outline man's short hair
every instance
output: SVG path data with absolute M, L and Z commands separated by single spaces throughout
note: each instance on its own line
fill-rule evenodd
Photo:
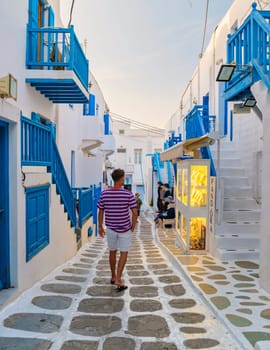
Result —
M 116 182 L 120 180 L 121 178 L 125 176 L 125 173 L 123 169 L 116 169 L 112 172 L 111 176 L 114 182 Z

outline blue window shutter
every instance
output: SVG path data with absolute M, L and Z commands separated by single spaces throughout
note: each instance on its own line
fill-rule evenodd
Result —
M 90 111 L 89 110 L 90 114 L 90 115 L 94 116 L 95 114 L 96 109 L 95 102 L 95 95 L 91 94 L 90 95 L 89 103 L 90 105 L 90 109 L 89 107 Z
M 109 135 L 110 130 L 110 126 L 109 122 L 110 122 L 109 118 L 109 114 L 104 114 L 104 135 Z
M 89 102 L 84 104 L 83 105 L 83 115 L 88 116 L 90 115 L 95 116 L 96 114 L 96 110 L 95 95 L 91 94 L 89 96 Z
M 28 261 L 35 255 L 45 247 L 49 244 L 49 185 L 39 187 L 35 187 L 26 189 L 26 261 Z
M 89 102 L 84 104 L 83 105 L 83 115 L 86 116 L 90 115 L 90 103 Z

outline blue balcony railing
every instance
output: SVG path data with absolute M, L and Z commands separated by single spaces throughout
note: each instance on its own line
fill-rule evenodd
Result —
M 227 63 L 235 62 L 236 68 L 231 80 L 227 84 L 225 91 L 225 96 L 226 100 L 240 100 L 250 94 L 250 85 L 261 79 L 270 91 L 270 74 L 269 51 L 270 47 L 269 43 L 270 31 L 270 11 L 258 11 L 256 8 L 256 3 L 253 3 L 251 13 L 237 30 L 232 34 L 228 35 L 227 46 Z
M 34 28 L 28 25 L 27 28 L 27 39 L 26 62 L 27 68 L 31 70 L 46 70 L 50 71 L 54 70 L 61 71 L 73 71 L 76 75 L 83 88 L 85 89 L 83 96 L 81 97 L 80 86 L 69 79 L 66 76 L 61 79 L 50 80 L 48 85 L 43 75 L 39 79 L 29 78 L 25 80 L 30 83 L 49 98 L 53 100 L 54 95 L 50 94 L 53 83 L 58 86 L 58 101 L 55 95 L 55 102 L 72 102 L 68 100 L 64 101 L 61 100 L 61 89 L 69 87 L 73 88 L 72 93 L 73 91 L 75 103 L 77 96 L 78 103 L 86 103 L 89 97 L 85 93 L 88 89 L 88 79 L 89 65 L 81 46 L 75 34 L 73 25 L 68 28 L 60 28 L 50 27 Z M 49 79 L 49 75 L 45 78 Z
M 205 135 L 212 131 L 215 131 L 215 116 L 209 116 L 205 114 L 206 107 L 201 105 L 195 105 L 191 112 L 189 112 L 185 118 L 185 125 L 186 139 L 197 138 Z M 200 150 L 202 157 L 206 159 L 210 159 L 210 172 L 212 176 L 216 175 L 214 164 L 209 146 L 201 147 Z

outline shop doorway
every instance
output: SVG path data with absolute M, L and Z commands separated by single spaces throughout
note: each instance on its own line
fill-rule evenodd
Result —
M 7 123 L 0 121 L 0 183 L 0 290 L 4 288 L 10 287 L 10 278 L 9 245 L 9 151 L 8 132 L 9 128 Z

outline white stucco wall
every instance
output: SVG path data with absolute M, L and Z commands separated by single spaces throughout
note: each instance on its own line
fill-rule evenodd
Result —
M 260 241 L 260 281 L 261 287 L 270 292 L 269 264 L 269 251 L 270 243 L 269 224 L 270 200 L 270 188 L 269 184 L 270 172 L 270 159 L 269 155 L 270 143 L 270 122 L 269 118 L 270 98 L 270 94 L 264 84 L 260 81 L 255 84 L 252 89 L 253 94 L 257 101 L 257 103 L 263 114 L 263 147 L 262 170 L 262 207 Z
M 51 184 L 51 175 L 46 172 L 46 167 L 23 167 L 23 171 L 25 175 L 25 180 L 21 182 L 19 190 L 21 200 L 20 205 L 21 220 L 20 221 L 20 229 L 18 233 L 17 248 L 18 260 L 17 258 L 18 279 L 17 288 L 21 291 L 27 288 L 40 279 L 60 264 L 74 256 L 77 250 L 76 239 L 74 228 L 71 228 L 62 204 L 60 204 L 60 196 L 56 194 L 56 190 L 55 185 Z M 50 184 L 49 195 L 49 221 L 50 225 L 49 230 L 49 245 L 43 249 L 30 260 L 26 262 L 26 224 L 24 219 L 26 210 L 24 197 L 25 189 L 26 188 L 44 185 L 45 184 Z
M 50 244 L 28 262 L 25 261 L 25 194 L 22 182 L 20 140 L 21 127 L 20 122 L 20 114 L 31 119 L 31 112 L 37 113 L 46 119 L 53 121 L 56 125 L 56 141 L 69 181 L 71 177 L 71 151 L 75 151 L 76 175 L 76 186 L 81 187 L 97 184 L 102 180 L 102 171 L 104 167 L 104 154 L 98 149 L 94 150 L 97 157 L 89 158 L 83 157 L 80 147 L 83 136 L 90 138 L 101 138 L 104 132 L 103 114 L 107 107 L 104 97 L 95 79 L 91 77 L 92 85 L 91 89 L 96 96 L 96 101 L 99 105 L 99 116 L 86 121 L 82 115 L 83 105 L 54 104 L 24 81 L 29 73 L 25 67 L 26 55 L 26 30 L 28 19 L 28 1 L 24 2 L 12 0 L 3 0 L 1 4 L 1 19 L 0 23 L 2 51 L 1 55 L 0 78 L 10 73 L 17 79 L 17 101 L 10 99 L 0 99 L 0 119 L 9 122 L 9 149 L 10 153 L 9 170 L 11 175 L 9 181 L 10 217 L 10 263 L 11 285 L 17 287 L 20 292 L 27 288 L 58 265 L 68 259 L 76 253 L 77 245 L 74 230 L 70 225 L 63 207 L 59 201 L 59 197 L 55 192 L 55 185 L 50 185 Z M 31 186 L 51 181 L 51 176 L 44 170 L 40 173 L 36 171 L 23 169 L 27 171 L 24 186 Z M 48 3 L 53 6 L 56 27 L 62 26 L 59 15 L 59 0 L 49 0 Z M 83 230 L 83 245 L 87 242 L 86 230 Z M 10 10 L 16 7 L 16 11 Z M 90 224 L 92 219 L 88 219 Z
M 116 142 L 116 151 L 110 158 L 115 168 L 121 168 L 125 169 L 127 175 L 132 175 L 132 191 L 136 192 L 136 185 L 144 185 L 145 195 L 144 193 L 145 200 L 149 205 L 152 189 L 152 178 L 151 174 L 152 168 L 151 157 L 147 156 L 147 154 L 152 154 L 158 150 L 162 151 L 164 144 L 164 136 L 158 134 L 152 133 L 148 130 L 141 128 L 135 128 L 119 121 L 114 121 L 113 126 L 113 131 Z M 140 149 L 142 152 L 142 164 L 135 164 L 134 151 L 136 149 Z M 125 153 L 116 152 L 117 150 L 122 148 L 126 149 Z M 124 130 L 124 133 L 119 133 L 119 130 Z M 149 174 L 149 169 L 151 170 Z
M 226 56 L 226 47 L 227 35 L 233 31 L 236 25 L 239 27 L 243 22 L 247 15 L 249 15 L 252 9 L 252 0 L 243 1 L 239 0 L 235 0 L 227 13 L 213 30 L 211 38 L 201 58 L 198 59 L 198 64 L 195 68 L 190 80 L 187 82 L 186 89 L 184 90 L 180 99 L 180 115 L 183 117 L 178 119 L 178 126 L 175 122 L 175 115 L 172 116 L 166 125 L 168 131 L 173 126 L 176 133 L 179 129 L 183 130 L 183 119 L 195 104 L 203 104 L 203 96 L 209 94 L 209 115 L 216 115 L 216 130 L 219 130 L 219 95 L 220 83 L 216 82 L 216 77 L 222 63 L 227 63 Z M 259 156 L 262 149 L 262 124 L 258 117 L 251 109 L 251 114 L 243 115 L 234 114 L 233 119 L 233 142 L 237 150 L 240 152 L 241 162 L 249 179 L 251 185 L 257 186 L 256 171 L 254 171 Z M 233 103 L 229 103 L 228 114 L 228 134 L 227 138 L 229 139 L 230 125 L 230 111 L 233 110 Z M 263 8 L 267 9 L 267 4 L 262 4 Z M 254 190 L 254 198 L 258 191 Z

